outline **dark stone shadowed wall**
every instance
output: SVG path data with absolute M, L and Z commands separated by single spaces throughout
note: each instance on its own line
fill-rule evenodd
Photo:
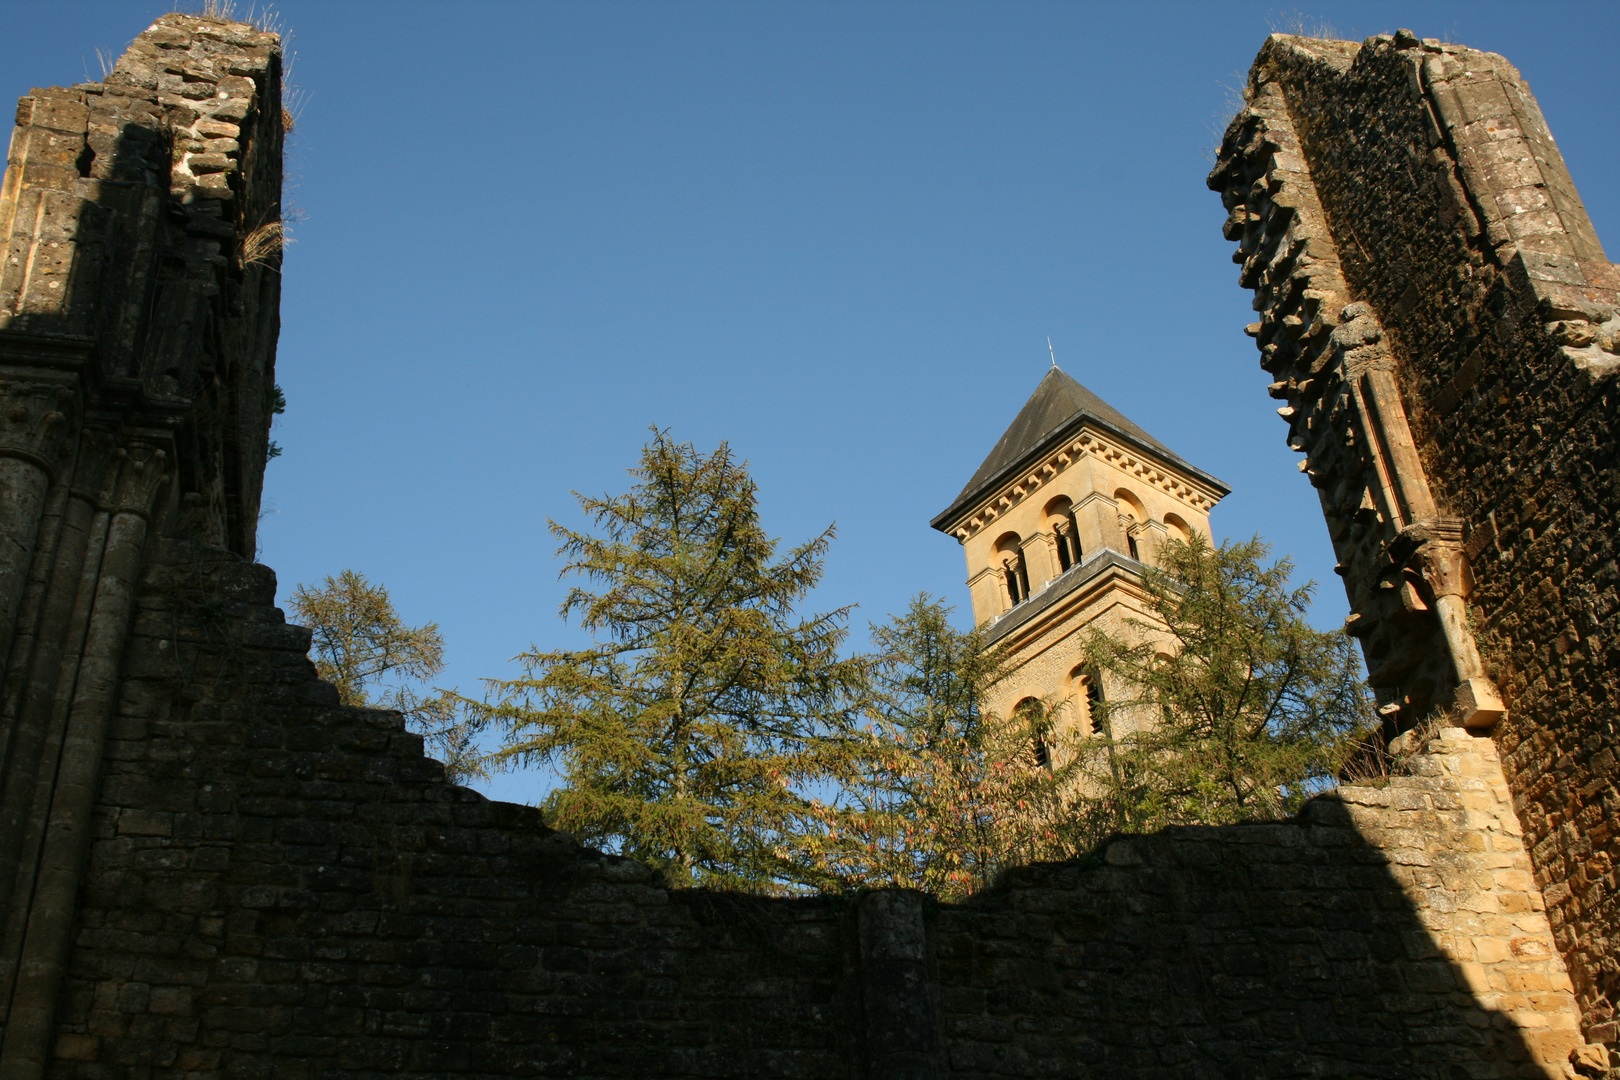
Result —
M 1179 830 L 1116 841 L 1091 861 L 1017 871 L 1000 890 L 962 907 L 882 892 L 854 898 L 770 899 L 664 889 L 642 865 L 593 852 L 544 827 L 537 813 L 448 785 L 394 712 L 341 708 L 307 659 L 308 631 L 282 623 L 270 572 L 216 549 L 171 541 L 152 546 L 128 652 L 58 1029 L 53 1077 L 127 1076 L 146 1068 L 212 1075 L 532 1074 L 582 1076 L 1220 1076 L 1261 1061 L 1266 1076 L 1449 1077 L 1466 1062 L 1474 1075 L 1541 1076 L 1578 1042 L 1568 981 L 1555 954 L 1491 744 L 1451 728 L 1405 778 L 1317 800 L 1297 823 Z

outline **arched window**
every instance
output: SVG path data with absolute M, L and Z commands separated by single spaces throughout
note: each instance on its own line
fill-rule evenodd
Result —
M 1001 537 L 995 545 L 996 558 L 1002 569 L 1011 605 L 1017 605 L 1029 597 L 1031 589 L 1019 534 L 1010 532 Z
M 1170 539 L 1184 544 L 1190 542 L 1192 535 L 1192 530 L 1181 517 L 1173 513 L 1165 514 L 1164 520 Z
M 1106 726 L 1102 709 L 1103 695 L 1100 678 L 1089 668 L 1081 666 L 1073 669 L 1069 675 L 1069 695 L 1077 714 L 1078 728 L 1081 733 L 1092 735 L 1103 734 Z
M 1170 702 L 1161 699 L 1159 704 L 1160 718 L 1165 725 L 1175 725 L 1175 713 Z M 1162 673 L 1166 667 L 1174 662 L 1171 654 L 1159 650 L 1156 654 L 1156 665 Z
M 1045 710 L 1040 701 L 1033 697 L 1026 697 L 1018 702 L 1013 711 L 1013 716 L 1027 727 L 1030 737 L 1031 758 L 1036 767 L 1050 770 L 1052 766 L 1052 754 L 1046 739 L 1047 731 L 1047 719 Z
M 1115 490 L 1114 497 L 1121 513 L 1127 515 L 1135 522 L 1141 522 L 1147 520 L 1147 513 L 1141 501 L 1128 489 L 1121 488 Z
M 1060 573 L 1082 562 L 1078 531 L 1071 502 L 1067 496 L 1059 496 L 1048 503 L 1045 509 L 1045 518 L 1055 537 Z
M 1140 524 L 1148 520 L 1145 509 L 1139 499 L 1126 489 L 1117 489 L 1114 496 L 1125 528 L 1128 552 L 1131 558 L 1139 560 L 1140 556 L 1138 544 L 1134 529 Z

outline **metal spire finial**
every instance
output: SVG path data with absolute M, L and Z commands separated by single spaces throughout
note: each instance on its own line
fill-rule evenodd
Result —
M 1055 352 L 1053 349 L 1050 336 L 1048 336 L 1049 353 L 1051 356 L 1052 369 L 1057 369 L 1057 365 L 1055 357 Z

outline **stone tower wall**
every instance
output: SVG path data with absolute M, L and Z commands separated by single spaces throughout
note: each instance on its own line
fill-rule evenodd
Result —
M 1620 274 L 1606 259 L 1529 87 L 1502 57 L 1402 34 L 1357 45 L 1274 35 L 1251 72 L 1248 107 L 1233 121 L 1209 185 L 1223 194 L 1245 286 L 1255 290 L 1256 336 L 1302 468 L 1319 492 L 1371 673 L 1394 733 L 1440 708 L 1492 734 L 1500 748 L 1561 948 L 1570 965 L 1592 1040 L 1614 1044 L 1620 987 L 1619 772 L 1615 718 L 1620 705 L 1620 644 L 1612 635 L 1620 609 L 1617 393 Z

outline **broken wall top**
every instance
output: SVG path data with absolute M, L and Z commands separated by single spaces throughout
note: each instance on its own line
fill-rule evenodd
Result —
M 274 354 L 278 329 L 283 121 L 279 37 L 240 23 L 170 13 L 137 38 L 103 81 L 35 90 L 20 101 L 0 197 L 0 364 L 7 365 L 6 386 L 26 414 L 0 420 L 0 445 L 25 449 L 60 470 L 90 417 L 119 433 L 148 428 L 173 440 L 179 480 L 169 512 L 197 536 L 252 554 L 274 394 Z M 41 436 L 38 414 L 49 409 L 75 420 Z

